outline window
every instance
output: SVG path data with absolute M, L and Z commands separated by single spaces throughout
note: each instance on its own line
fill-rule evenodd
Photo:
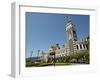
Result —
M 83 44 L 84 49 L 85 48 L 85 44 Z
M 77 51 L 79 49 L 78 46 L 79 45 L 75 45 L 77 46 Z
M 80 49 L 82 49 L 82 45 L 80 43 Z

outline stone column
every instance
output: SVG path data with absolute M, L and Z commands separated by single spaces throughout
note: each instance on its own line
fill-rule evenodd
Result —
M 78 44 L 79 51 L 80 49 L 81 51 L 80 47 L 80 44 Z
M 85 50 L 83 44 L 82 45 L 82 50 Z
M 85 46 L 86 51 L 87 49 L 86 44 Z

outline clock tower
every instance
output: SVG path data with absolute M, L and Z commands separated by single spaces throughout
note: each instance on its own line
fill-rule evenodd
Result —
M 66 31 L 68 35 L 68 41 L 69 49 L 69 53 L 75 53 L 77 49 L 76 44 L 77 38 L 76 29 L 75 31 L 75 26 L 72 22 L 70 17 L 69 16 L 67 22 L 66 27 Z

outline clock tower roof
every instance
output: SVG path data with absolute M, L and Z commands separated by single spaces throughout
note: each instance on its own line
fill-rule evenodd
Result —
M 72 22 L 70 17 L 67 17 L 67 19 L 66 30 L 67 30 L 73 27 L 74 26 Z

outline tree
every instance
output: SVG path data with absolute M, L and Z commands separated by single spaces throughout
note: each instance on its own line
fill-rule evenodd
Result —
M 66 56 L 66 62 L 69 62 L 70 58 L 70 56 Z
M 83 63 L 89 64 L 89 51 L 87 49 L 86 51 L 82 51 L 78 53 L 71 54 L 70 56 L 66 56 L 66 62 L 70 62 Z

